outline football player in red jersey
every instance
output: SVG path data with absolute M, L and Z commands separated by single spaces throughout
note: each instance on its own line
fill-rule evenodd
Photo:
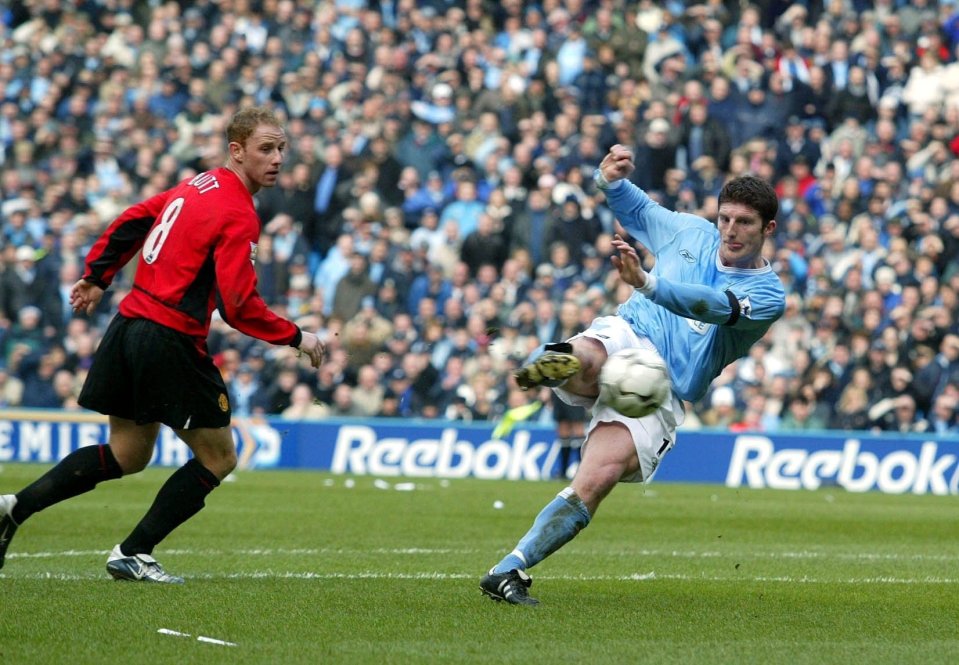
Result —
M 252 196 L 263 187 L 273 187 L 284 160 L 286 137 L 280 120 L 267 108 L 244 108 L 235 114 L 227 127 L 228 157 L 226 165 L 193 177 L 124 211 L 90 249 L 82 278 L 72 288 L 71 303 L 75 312 L 93 312 L 118 271 L 140 251 L 140 257 L 132 288 L 103 337 L 80 396 L 81 406 L 109 415 L 110 431 L 108 444 L 80 448 L 16 495 L 0 495 L 0 568 L 12 534 L 25 519 L 51 505 L 93 489 L 97 483 L 141 471 L 151 459 L 161 423 L 170 426 L 191 449 L 194 457 L 172 474 L 141 521 L 108 558 L 107 570 L 114 578 L 180 584 L 184 579 L 166 573 L 151 555 L 157 543 L 204 506 L 206 496 L 234 469 L 237 459 L 230 426 L 231 412 L 227 388 L 208 352 L 206 343 L 213 311 L 218 308 L 224 320 L 239 331 L 274 344 L 292 346 L 308 357 L 313 367 L 320 366 L 325 349 L 316 335 L 271 312 L 258 294 L 253 263 L 261 228 Z

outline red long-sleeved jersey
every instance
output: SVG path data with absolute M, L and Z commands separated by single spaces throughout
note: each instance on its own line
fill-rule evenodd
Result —
M 132 289 L 119 305 L 120 314 L 133 318 L 144 318 L 198 338 L 197 347 L 204 350 L 213 310 L 218 307 L 226 322 L 241 332 L 274 344 L 299 346 L 302 334 L 295 324 L 271 312 L 255 289 L 257 280 L 253 265 L 261 227 L 251 194 L 236 174 L 226 168 L 217 168 L 184 181 L 164 192 L 128 208 L 108 228 L 92 247 L 87 257 L 84 279 L 105 289 L 111 284 L 118 270 L 142 249 Z

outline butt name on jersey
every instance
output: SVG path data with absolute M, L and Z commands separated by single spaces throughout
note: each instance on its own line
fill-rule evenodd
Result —
M 197 188 L 200 194 L 203 194 L 220 187 L 218 180 L 211 172 L 205 172 L 195 176 L 188 184 Z

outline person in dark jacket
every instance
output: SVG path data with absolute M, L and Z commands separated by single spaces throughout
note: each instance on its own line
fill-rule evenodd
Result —
M 696 161 L 703 156 L 712 156 L 723 171 L 727 169 L 731 150 L 731 140 L 728 132 L 721 122 L 709 116 L 708 105 L 704 101 L 692 104 L 680 128 L 680 135 L 677 147 L 677 167 L 688 172 Z

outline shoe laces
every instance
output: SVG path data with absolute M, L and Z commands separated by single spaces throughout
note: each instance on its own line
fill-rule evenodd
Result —
M 527 589 L 531 586 L 532 579 L 517 570 L 515 574 L 508 574 L 501 587 L 504 596 L 511 594 L 521 597 L 528 597 Z
M 165 581 L 179 579 L 165 572 L 161 564 L 150 555 L 142 554 L 138 554 L 135 558 L 139 561 L 144 570 L 144 575 L 158 580 Z

